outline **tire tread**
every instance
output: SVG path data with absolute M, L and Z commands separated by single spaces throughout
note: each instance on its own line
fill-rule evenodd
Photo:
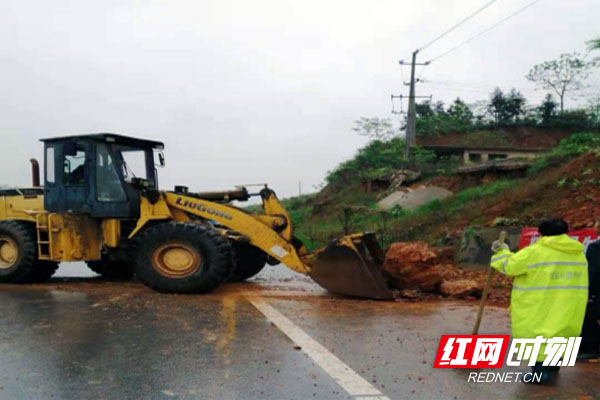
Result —
M 140 280 L 153 289 L 164 292 L 187 293 L 205 293 L 215 288 L 228 279 L 232 272 L 235 258 L 234 251 L 228 239 L 224 238 L 212 229 L 203 225 L 173 222 L 168 222 L 151 227 L 139 237 L 139 249 L 136 262 L 136 274 Z M 181 236 L 196 247 L 212 247 L 214 257 L 208 260 L 209 264 L 203 266 L 199 272 L 187 277 L 179 279 L 167 278 L 154 271 L 150 261 L 154 247 L 161 242 L 167 242 L 172 236 Z M 205 254 L 202 255 L 206 262 Z

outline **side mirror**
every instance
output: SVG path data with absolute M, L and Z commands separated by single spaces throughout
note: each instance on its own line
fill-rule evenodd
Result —
M 165 165 L 165 158 L 163 152 L 159 152 L 158 154 L 159 164 L 162 167 L 166 166 Z

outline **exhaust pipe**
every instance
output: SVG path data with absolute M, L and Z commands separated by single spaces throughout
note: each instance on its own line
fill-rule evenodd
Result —
M 37 160 L 33 158 L 30 160 L 32 168 L 32 181 L 33 187 L 40 187 L 40 175 L 39 164 Z

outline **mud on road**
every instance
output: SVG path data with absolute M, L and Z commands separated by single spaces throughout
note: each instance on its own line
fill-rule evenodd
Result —
M 425 398 L 594 398 L 600 396 L 597 383 L 600 378 L 599 364 L 582 364 L 562 370 L 558 387 L 542 388 L 516 383 L 467 383 L 468 370 L 432 369 L 440 335 L 470 333 L 478 301 L 412 301 L 382 302 L 341 298 L 327 293 L 305 277 L 274 268 L 245 283 L 229 284 L 208 295 L 167 295 L 154 292 L 136 282 L 107 282 L 97 278 L 59 278 L 43 285 L 0 285 L 0 399 L 28 398 L 32 399 L 119 398 L 167 399 L 174 398 L 270 399 Z M 334 379 L 328 366 L 321 367 L 310 354 L 315 349 L 294 342 L 270 319 L 250 302 L 257 297 L 327 352 L 353 371 L 381 396 L 358 397 L 349 395 L 348 384 Z M 506 308 L 490 307 L 483 320 L 481 334 L 508 334 L 510 327 Z

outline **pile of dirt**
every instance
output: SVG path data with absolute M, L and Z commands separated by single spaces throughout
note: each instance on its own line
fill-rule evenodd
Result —
M 417 241 L 415 242 L 404 242 L 394 243 L 389 247 L 384 264 L 384 270 L 388 275 L 391 286 L 397 289 L 417 289 L 426 292 L 439 292 L 439 288 L 442 282 L 441 276 L 432 269 L 438 257 L 436 253 L 430 249 L 427 242 Z
M 426 298 L 435 295 L 451 298 L 479 298 L 485 285 L 488 270 L 469 270 L 458 267 L 453 262 L 453 250 L 447 247 L 433 248 L 423 241 L 394 243 L 389 247 L 384 264 L 384 270 L 390 286 L 398 290 L 400 296 L 415 299 Z M 489 302 L 496 305 L 505 306 L 509 304 L 511 285 L 511 279 L 496 273 L 493 283 Z
M 493 224 L 493 220 L 498 217 L 517 219 L 521 225 L 534 225 L 540 220 L 551 216 L 564 218 L 572 229 L 577 229 L 592 226 L 596 217 L 600 215 L 600 158 L 594 154 L 585 154 L 556 167 L 549 169 L 527 183 L 506 191 L 491 199 L 495 204 L 483 204 L 473 206 L 485 210 L 489 225 Z
M 465 189 L 471 188 L 483 184 L 487 184 L 506 177 L 493 173 L 489 173 L 466 174 L 445 175 L 432 177 L 428 180 L 424 181 L 420 184 L 414 184 L 409 188 L 414 189 L 423 186 L 436 186 L 444 188 L 455 193 Z

